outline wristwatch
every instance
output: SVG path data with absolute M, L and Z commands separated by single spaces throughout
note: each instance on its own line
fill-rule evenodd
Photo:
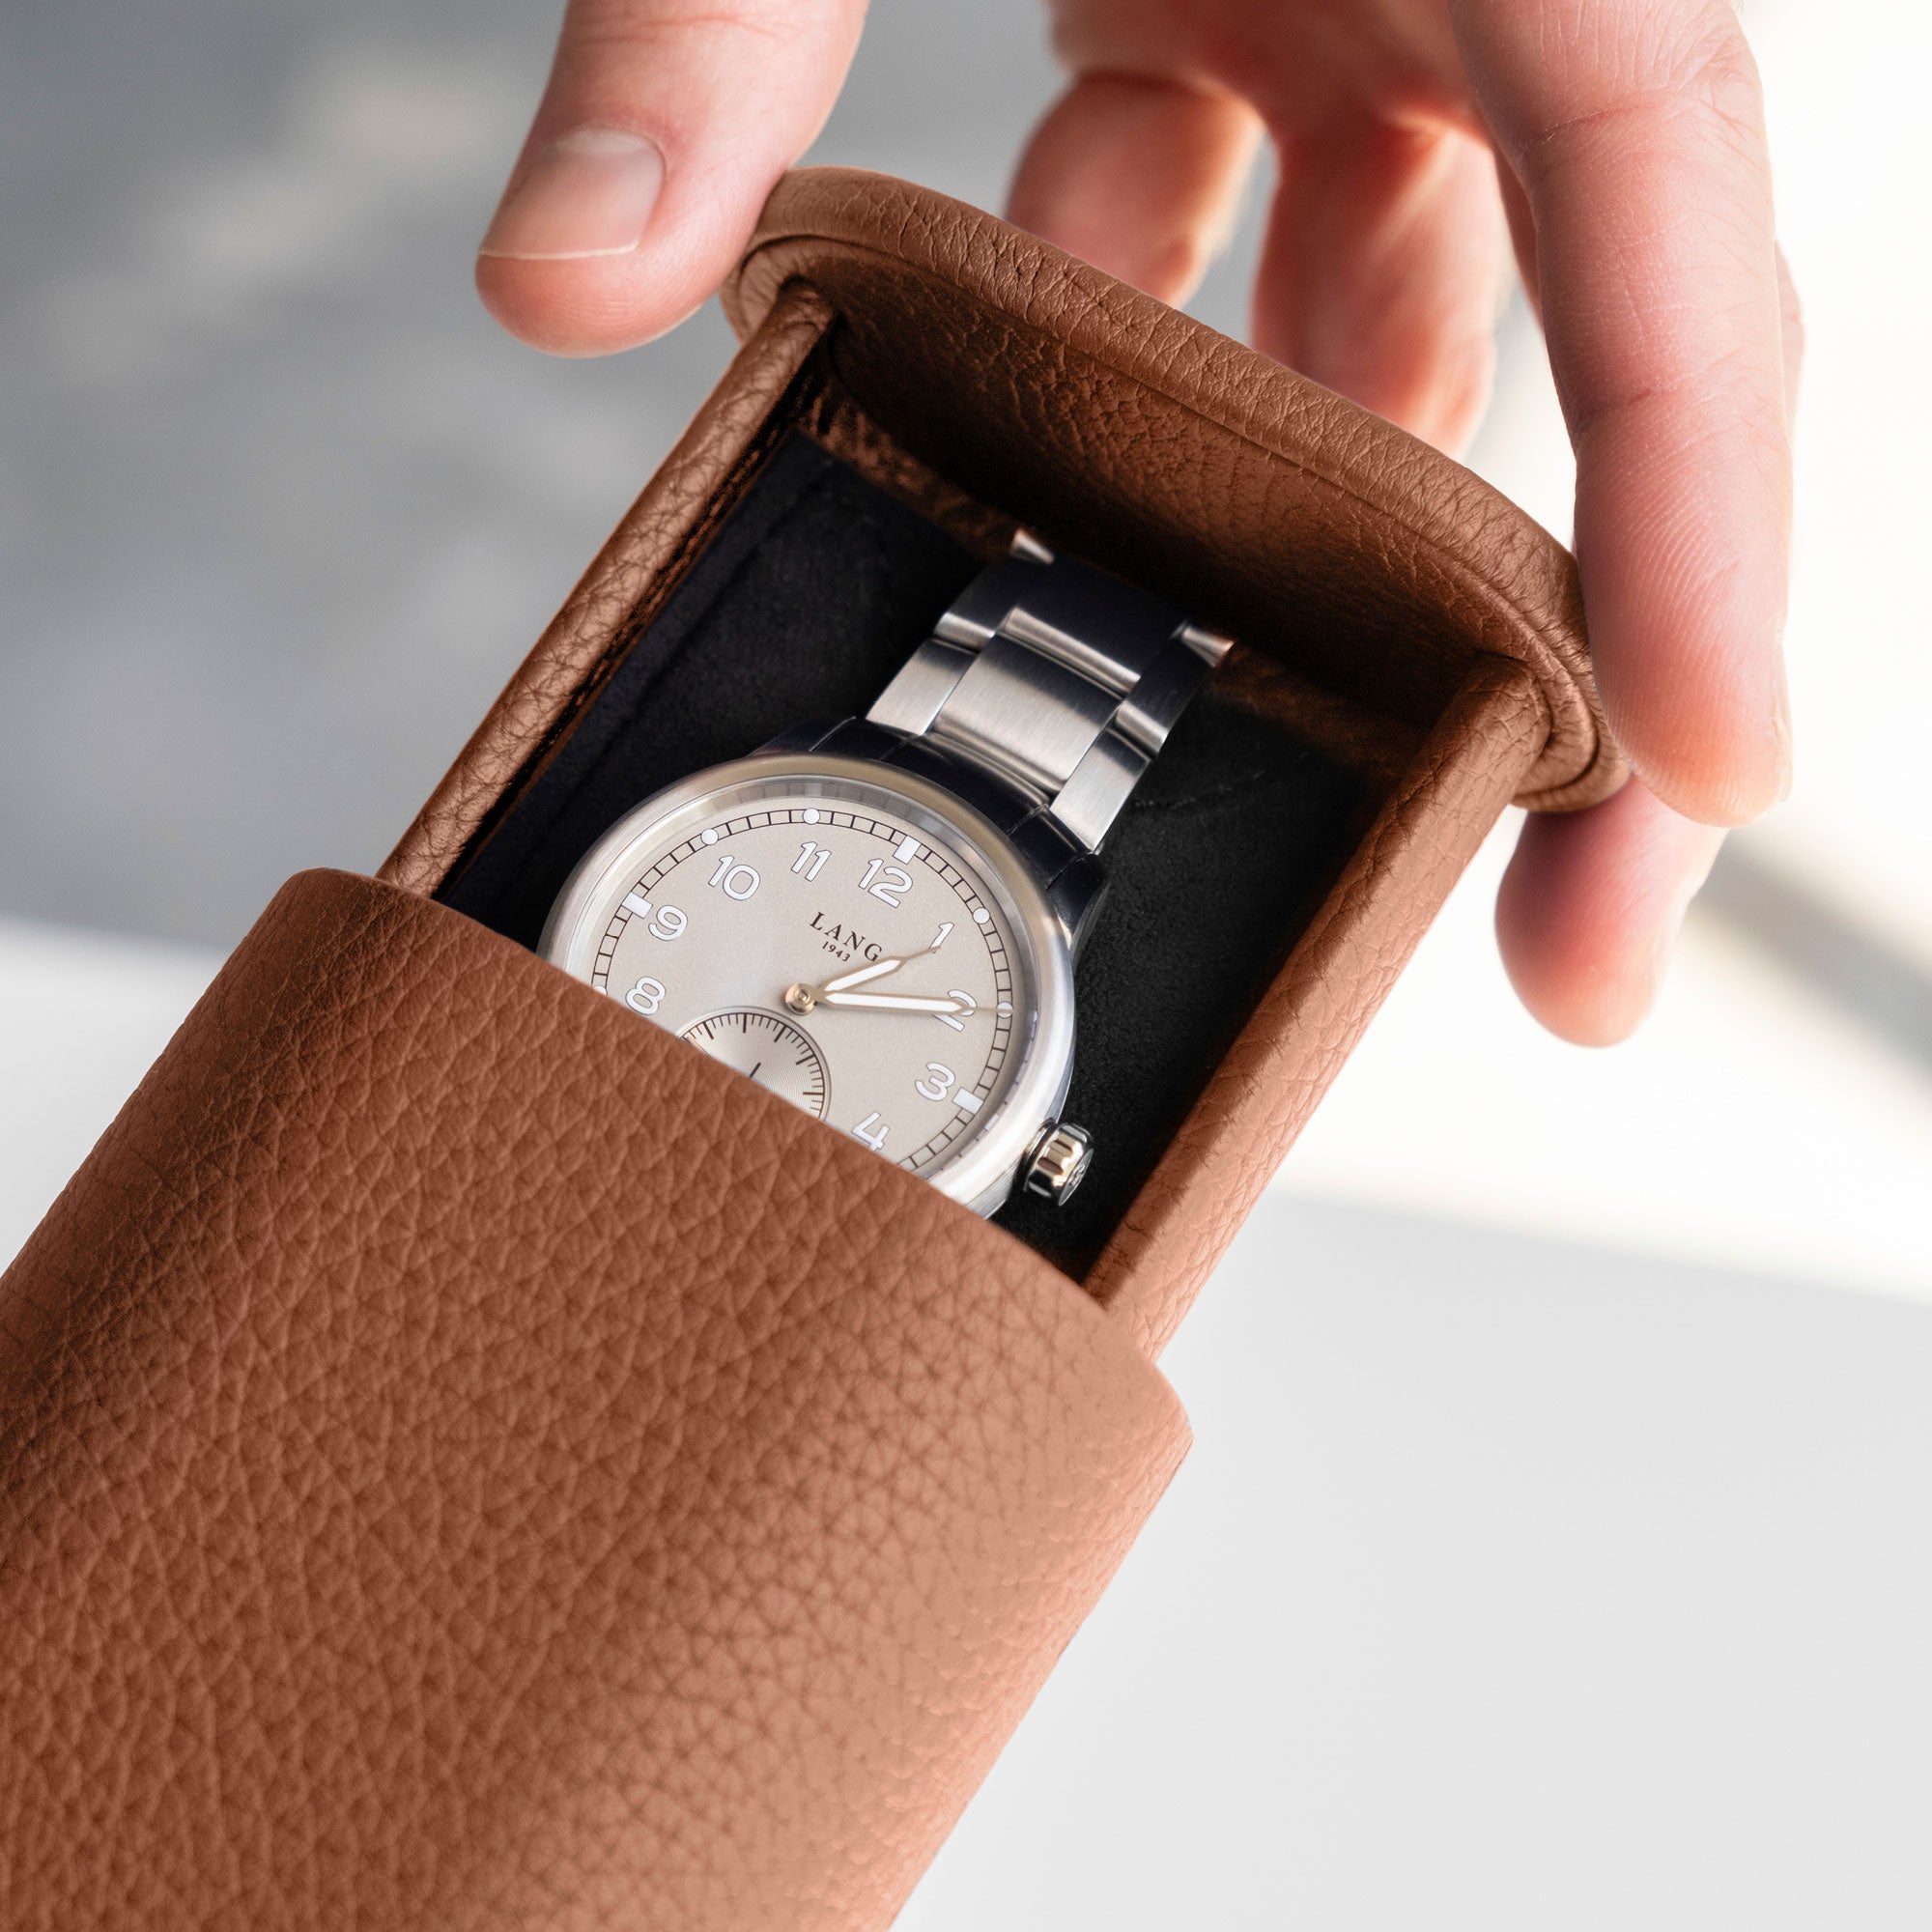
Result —
M 700 772 L 652 796 L 614 824 L 575 868 L 550 914 L 540 947 L 546 958 L 983 1214 L 998 1210 L 1017 1183 L 1055 1202 L 1070 1197 L 1093 1157 L 1089 1135 L 1061 1118 L 1074 1061 L 1073 966 L 1105 887 L 1098 855 L 1118 815 L 1208 669 L 1230 646 L 1170 605 L 1020 533 L 1009 556 L 981 571 L 865 716 L 788 731 L 753 755 Z

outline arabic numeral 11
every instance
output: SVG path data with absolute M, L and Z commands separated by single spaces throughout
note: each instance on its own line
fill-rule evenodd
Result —
M 801 873 L 810 881 L 815 880 L 830 857 L 829 849 L 810 839 L 802 843 L 800 854 L 790 869 L 795 873 Z

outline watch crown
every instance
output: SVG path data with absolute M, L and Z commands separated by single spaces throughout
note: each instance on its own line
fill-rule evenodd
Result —
M 1086 1129 L 1063 1121 L 1046 1122 L 1036 1139 L 1021 1171 L 1025 1192 L 1047 1199 L 1057 1206 L 1065 1205 L 1084 1179 L 1093 1158 L 1094 1144 Z

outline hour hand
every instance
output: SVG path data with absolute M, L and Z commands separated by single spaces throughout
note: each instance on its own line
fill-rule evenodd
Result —
M 810 990 L 818 998 L 843 992 L 887 976 L 900 969 L 906 962 L 900 957 L 887 957 L 838 976 Z

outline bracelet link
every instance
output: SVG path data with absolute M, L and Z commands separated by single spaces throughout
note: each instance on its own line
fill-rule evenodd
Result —
M 1230 641 L 1192 623 L 1173 606 L 1089 566 L 1054 556 L 1036 537 L 1020 532 L 1011 555 L 980 573 L 867 713 L 869 723 L 933 742 L 993 773 L 1039 804 L 1085 848 L 1096 851 L 1205 675 L 1227 653 Z

